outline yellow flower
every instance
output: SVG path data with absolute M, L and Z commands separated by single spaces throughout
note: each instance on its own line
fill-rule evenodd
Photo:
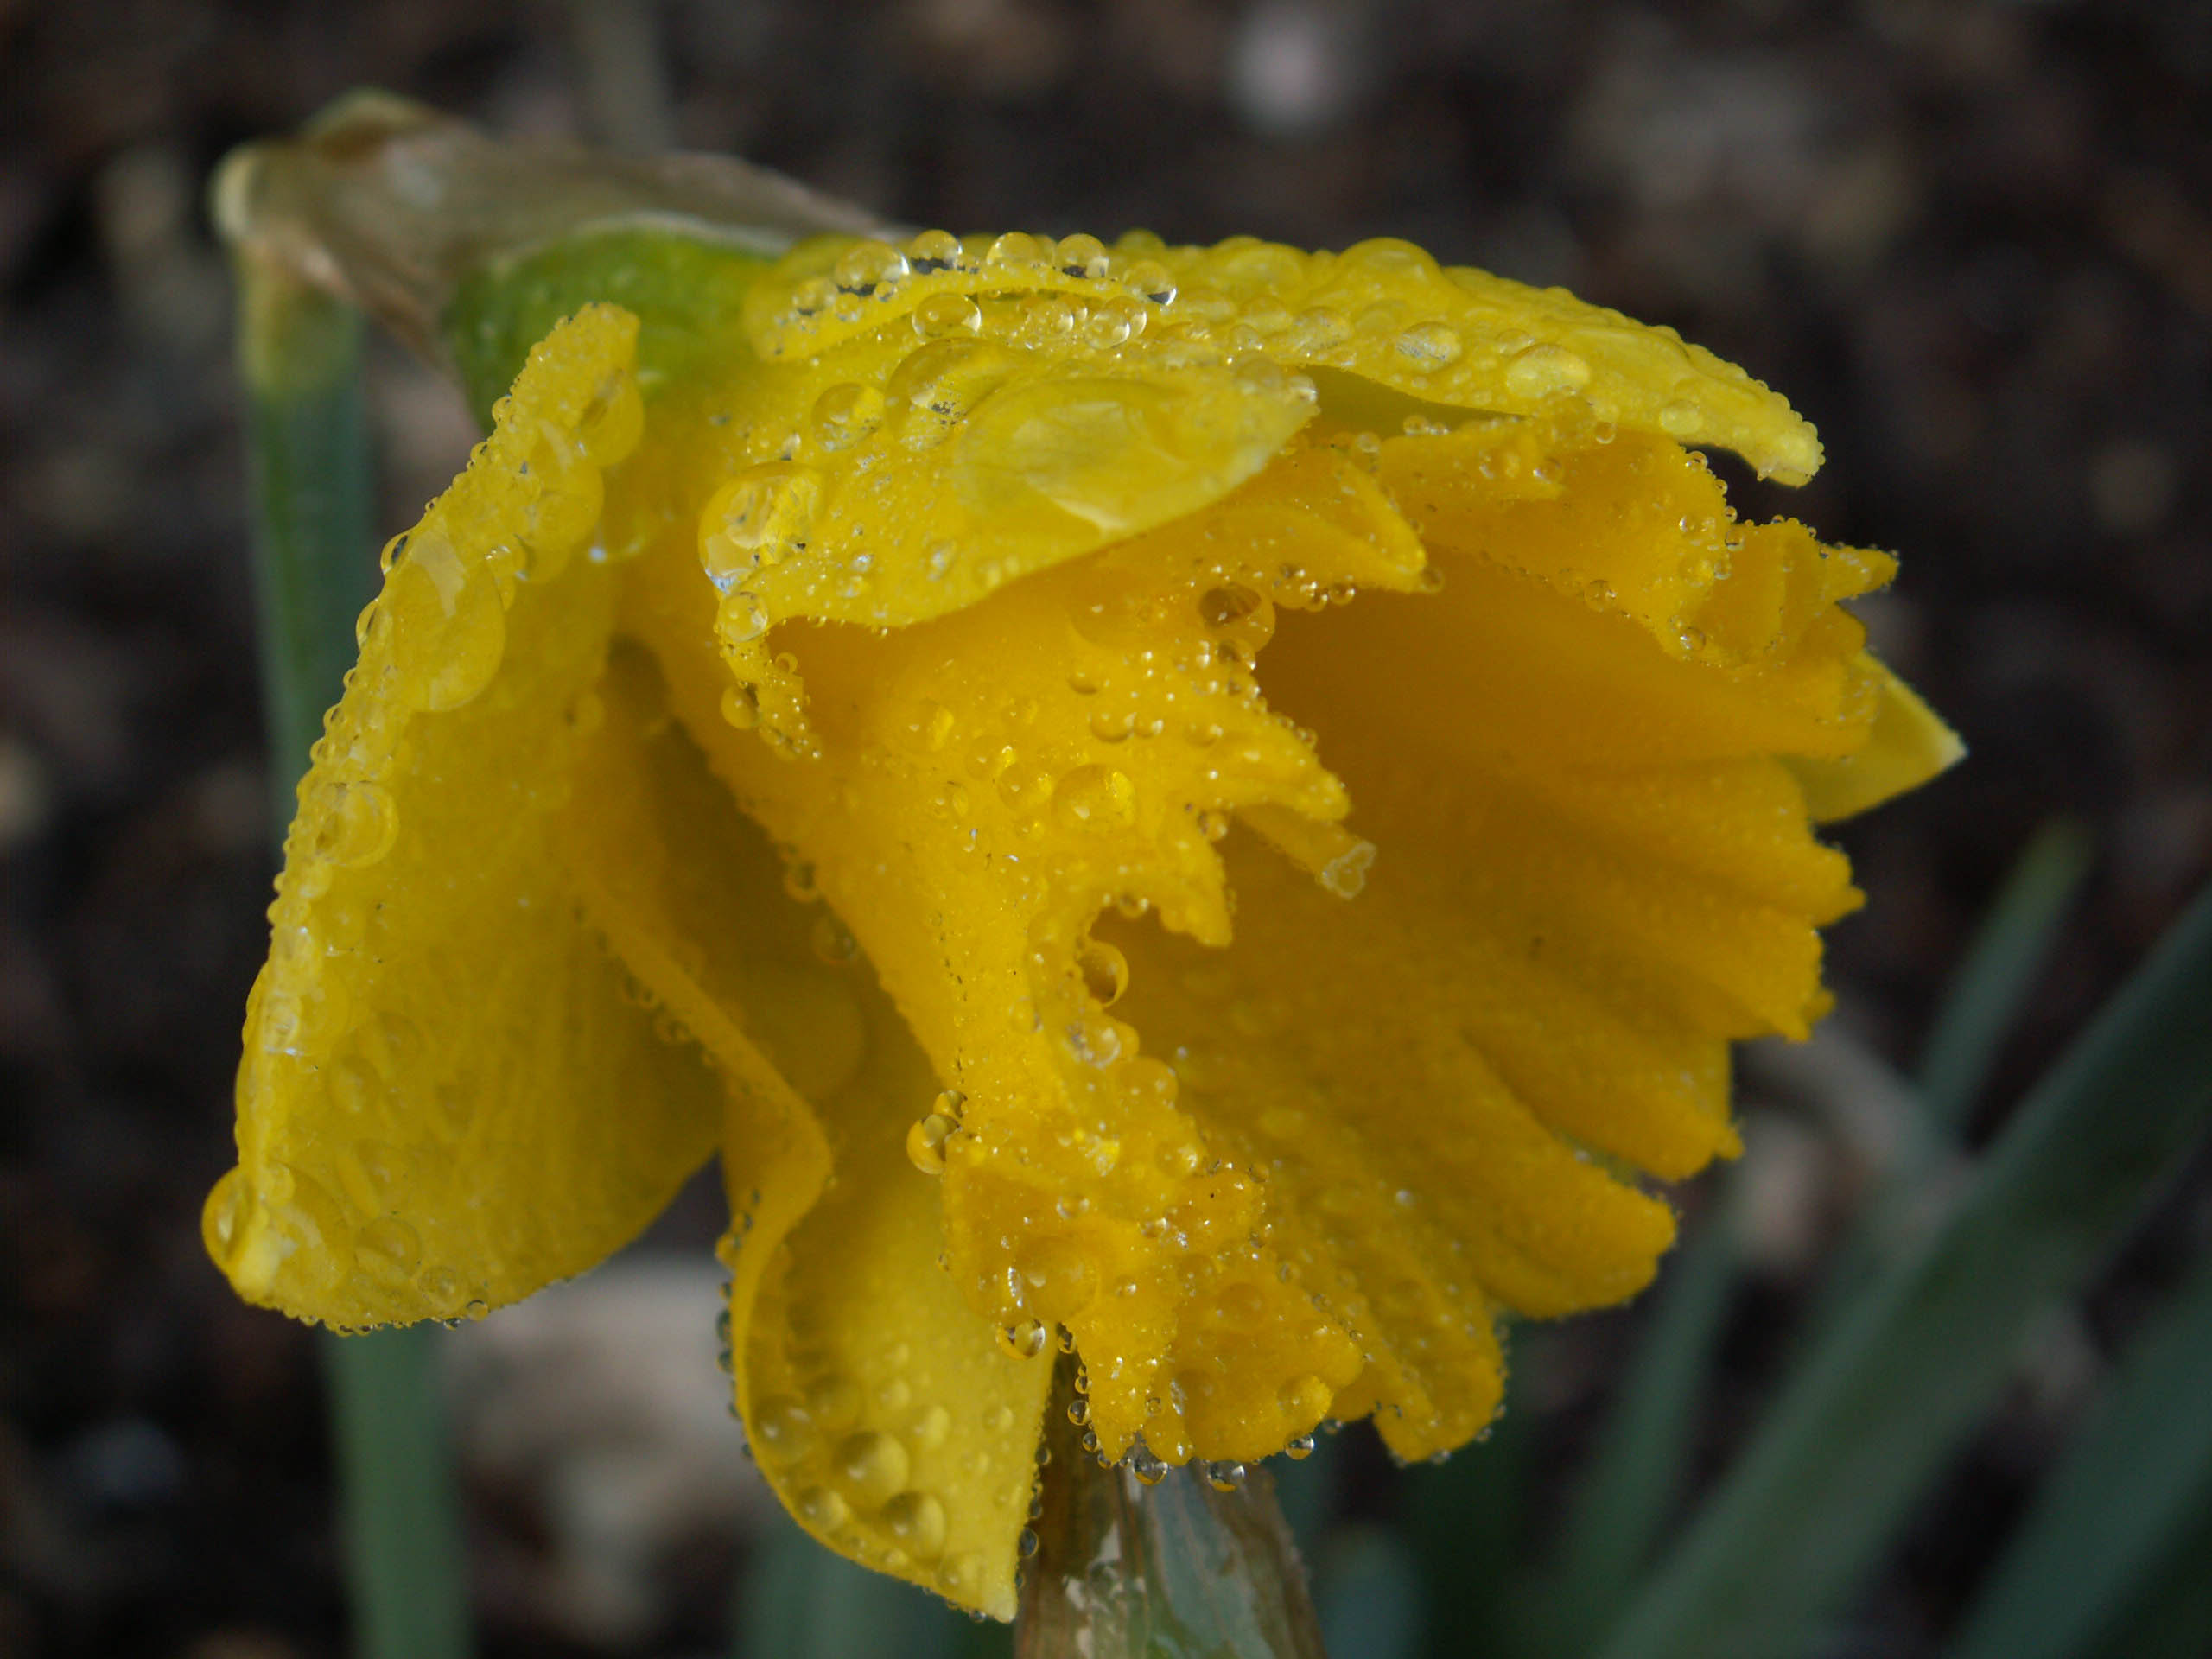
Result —
M 465 474 L 391 550 L 355 670 L 302 785 L 238 1083 L 240 1164 L 208 1201 L 208 1247 L 245 1297 L 342 1328 L 483 1313 L 607 1256 L 718 1147 L 736 1221 L 727 1247 L 736 1398 L 766 1476 L 806 1527 L 850 1556 L 1006 1617 L 1058 1332 L 1073 1340 L 1099 1451 L 1139 1463 L 1253 1459 L 1363 1415 L 1407 1459 L 1460 1446 L 1497 1410 L 1502 1316 L 1554 1316 L 1619 1300 L 1649 1281 L 1674 1220 L 1643 1178 L 1681 1179 L 1737 1145 L 1726 1106 L 1730 1039 L 1805 1031 L 1823 1008 L 1816 928 L 1858 903 L 1845 862 L 1811 829 L 1925 780 L 1959 751 L 1838 605 L 1890 578 L 1886 555 L 1822 547 L 1798 524 L 1739 524 L 1694 445 L 1724 446 L 1789 482 L 1818 466 L 1814 432 L 1769 390 L 1669 333 L 1377 241 L 1330 257 L 1239 238 L 1211 249 L 928 232 L 901 247 L 841 238 L 803 245 L 753 283 L 707 336 L 667 340 L 641 396 L 635 315 L 593 303 L 538 344 Z

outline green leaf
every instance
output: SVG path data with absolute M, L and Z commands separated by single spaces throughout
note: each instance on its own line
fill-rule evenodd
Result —
M 1946 1196 L 1944 1177 L 1959 1155 L 1958 1139 L 2005 1039 L 2011 1033 L 2090 863 L 2094 846 L 2085 829 L 2071 819 L 2050 819 L 2029 839 L 1984 920 L 1936 1016 L 1916 1092 L 1909 1101 L 1891 1155 L 1843 1243 L 1836 1249 L 1798 1340 L 1808 1344 L 1826 1335 L 1863 1292 L 1878 1268 L 1904 1253 L 1939 1215 Z
M 2092 1659 L 2203 1659 L 2207 1631 L 2212 1631 L 2212 1575 L 2203 1565 L 2212 1560 L 2212 1491 L 2202 1493 L 2196 1514 L 2177 1542 L 2164 1552 L 2165 1559 L 2150 1582 L 2133 1599 L 2111 1634 L 2092 1650 Z
M 823 1547 L 780 1517 L 772 1533 L 755 1546 L 741 1581 L 736 1620 L 736 1659 L 956 1659 L 966 1652 L 967 1621 L 926 1592 L 861 1567 Z
M 1733 1220 L 1724 1210 L 1710 1217 L 1668 1265 L 1654 1317 L 1604 1427 L 1590 1465 L 1576 1488 L 1542 1621 L 1549 1649 L 1565 1654 L 1584 1653 L 1624 1607 L 1682 1490 L 1691 1446 L 1695 1409 L 1713 1369 L 1714 1354 L 1738 1278 L 1739 1257 Z
M 1885 1274 L 1792 1376 L 1759 1434 L 1599 1650 L 1603 1659 L 1768 1659 L 1801 1650 L 1811 1630 L 1852 1592 L 2002 1385 L 2035 1321 L 2081 1286 L 2178 1166 L 2212 1114 L 2212 892 L 2201 898 L 2018 1111 L 1960 1207 L 1919 1249 Z
M 1402 1525 L 1422 1578 L 1427 1653 L 1439 1659 L 1459 1659 L 1524 1651 L 1529 1614 L 1528 1567 L 1524 1555 L 1535 1416 L 1518 1362 L 1507 1371 L 1505 1408 L 1487 1437 L 1456 1452 L 1440 1465 L 1412 1467 L 1404 1472 Z
M 326 1334 L 321 1339 L 331 1405 L 356 1659 L 462 1659 L 473 1651 L 467 1553 L 453 1450 L 444 1413 L 435 1344 L 443 1333 L 434 1326 L 420 1325 L 344 1338 Z
M 1408 1547 L 1395 1533 L 1373 1526 L 1356 1525 L 1339 1529 L 1326 1540 L 1314 1559 L 1314 1594 L 1324 1647 L 1329 1659 L 1410 1659 L 1420 1651 L 1422 1598 L 1418 1567 Z
M 2212 1488 L 2212 1262 L 2207 1262 L 2131 1348 L 2099 1408 L 2041 1489 L 2029 1516 L 1967 1615 L 1951 1651 L 1956 1659 L 2062 1659 L 2082 1652 L 2141 1581 L 2152 1574 Z M 2212 1639 L 2211 1624 L 2199 1634 Z
M 2079 822 L 2059 817 L 2042 824 L 2025 847 L 1947 991 L 1928 1041 L 1918 1077 L 1923 1109 L 1935 1128 L 1947 1138 L 1959 1135 L 2057 934 L 2058 927 L 2091 863 L 2094 848 L 2089 834 Z
M 1067 1410 L 1076 1398 L 1074 1362 L 1061 1358 L 1045 1427 L 1045 1451 L 1034 1529 L 1037 1551 L 1027 1565 L 1014 1649 L 1017 1659 L 1325 1659 L 1302 1567 L 1264 1465 L 1202 1476 L 1200 1465 L 1150 1470 L 1151 1484 L 1141 1484 L 1129 1464 L 1103 1467 L 1082 1443 Z

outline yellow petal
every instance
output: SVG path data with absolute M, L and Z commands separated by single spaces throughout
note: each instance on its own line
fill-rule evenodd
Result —
M 279 883 L 271 955 L 249 1007 L 238 1090 L 239 1166 L 211 1195 L 206 1217 L 209 1249 L 247 1298 L 344 1328 L 484 1311 L 594 1264 L 641 1228 L 710 1150 L 721 1113 L 714 1082 L 692 1053 L 662 1040 L 596 938 L 578 921 L 556 844 L 581 734 L 590 727 L 613 602 L 607 574 L 575 556 L 598 512 L 601 472 L 637 439 L 632 318 L 605 308 L 588 311 L 540 346 L 467 472 L 391 551 L 383 594 L 364 618 L 362 658 L 315 748 Z
M 729 1318 L 737 1400 L 762 1471 L 801 1523 L 840 1552 L 1001 1618 L 1013 1612 L 1016 1540 L 1027 1519 L 1036 1440 L 1050 1370 L 1005 1356 L 938 1263 L 944 1235 L 937 1186 L 917 1174 L 904 1149 L 907 1128 L 934 1089 L 927 1062 L 880 990 L 852 938 L 709 774 L 702 756 L 669 717 L 657 667 L 627 646 L 619 647 L 606 685 L 607 721 L 580 770 L 568 844 L 588 912 L 670 1018 L 696 1038 L 723 1075 L 729 1100 L 721 1160 L 735 1224 L 722 1255 L 734 1271 Z
M 1802 787 L 1812 817 L 1823 823 L 1847 818 L 1930 780 L 1964 757 L 1965 744 L 1910 687 L 1870 654 L 1861 654 L 1860 666 L 1878 678 L 1880 700 L 1865 746 L 1843 757 L 1794 759 L 1790 767 Z
M 1739 452 L 1764 475 L 1802 484 L 1821 463 L 1816 435 L 1777 394 L 1706 350 L 1554 289 L 1540 290 L 1465 267 L 1444 268 L 1411 243 L 1376 239 L 1332 255 L 1240 238 L 1209 248 L 1172 247 L 1134 233 L 1109 251 L 1092 238 L 954 238 L 932 231 L 900 247 L 828 237 L 798 248 L 747 295 L 747 323 L 756 349 L 768 359 L 802 358 L 910 317 L 918 327 L 981 326 L 1046 343 L 1141 334 L 1145 350 L 1216 357 L 1238 350 L 1263 352 L 1280 363 L 1345 371 L 1438 405 L 1529 415 L 1564 394 L 1581 399 L 1599 418 L 1688 444 L 1713 444 Z M 1010 313 L 996 325 L 970 320 L 988 305 Z

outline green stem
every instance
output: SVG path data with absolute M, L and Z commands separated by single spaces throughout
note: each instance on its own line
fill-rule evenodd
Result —
M 273 262 L 244 250 L 236 264 L 240 292 L 240 365 L 245 390 L 256 592 L 275 823 L 280 837 L 292 813 L 295 784 L 355 653 L 353 622 L 374 586 L 372 493 L 360 372 L 361 317 L 350 308 L 315 290 Z M 323 1341 L 359 1659 L 464 1659 L 471 1649 L 457 1484 L 437 1390 L 434 1331 L 420 1328 Z
M 1147 1486 L 1126 1466 L 1102 1467 L 1083 1445 L 1068 1411 L 1078 1397 L 1072 1360 L 1061 1361 L 1043 1438 L 1049 1457 L 1041 1481 L 1037 1553 L 1030 1562 L 1015 1632 L 1014 1659 L 1149 1659 L 1162 1654 L 1206 1656 L 1206 1659 L 1325 1659 L 1302 1568 L 1265 1468 L 1255 1465 L 1215 1487 L 1196 1465 L 1156 1474 Z

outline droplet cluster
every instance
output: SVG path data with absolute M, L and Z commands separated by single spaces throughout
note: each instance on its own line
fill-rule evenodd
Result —
M 1261 353 L 1287 366 L 1341 369 L 1452 407 L 1526 415 L 1561 393 L 1584 400 L 1599 419 L 1741 452 L 1763 474 L 1802 482 L 1821 463 L 1815 434 L 1781 399 L 1739 370 L 1662 328 L 1649 327 L 1554 289 L 1536 290 L 1467 267 L 1443 268 L 1414 245 L 1381 238 L 1332 255 L 1240 238 L 1210 247 L 1170 247 L 1140 232 L 1107 245 L 1087 235 L 1058 239 L 1020 234 L 958 238 L 933 230 L 906 244 L 822 242 L 797 251 L 748 300 L 746 321 L 757 350 L 774 359 L 810 356 L 900 319 L 926 338 L 988 334 L 1055 348 L 1142 344 L 1166 359 Z M 994 322 L 991 308 L 1018 302 Z

